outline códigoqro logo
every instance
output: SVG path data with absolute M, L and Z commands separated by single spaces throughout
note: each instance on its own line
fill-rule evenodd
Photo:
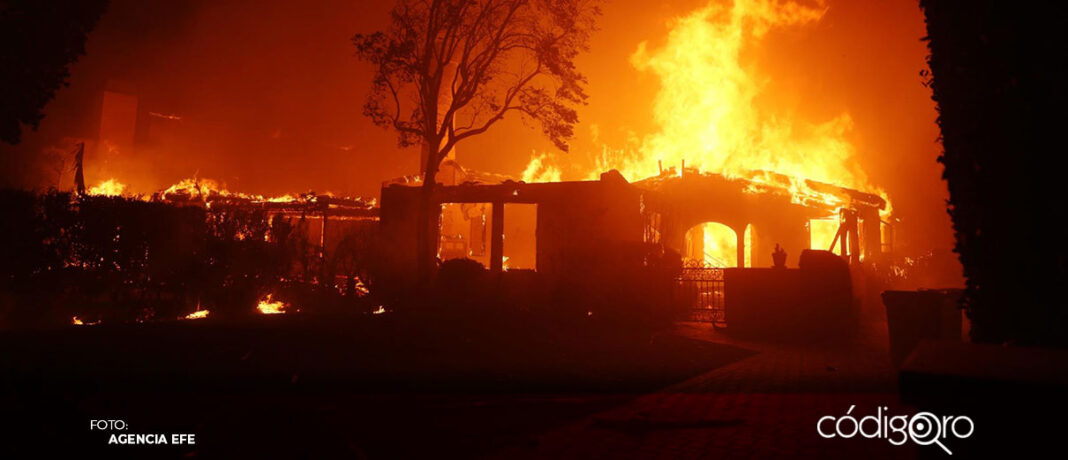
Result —
M 878 407 L 876 414 L 857 418 L 851 415 L 855 405 L 851 405 L 845 415 L 840 417 L 824 416 L 817 421 L 816 428 L 819 435 L 824 438 L 851 438 L 859 434 L 866 438 L 887 439 L 892 445 L 899 446 L 910 440 L 916 444 L 925 446 L 935 444 L 942 448 L 948 455 L 953 454 L 943 441 L 951 436 L 958 439 L 965 439 L 971 436 L 974 430 L 974 422 L 968 416 L 938 416 L 929 412 L 920 412 L 910 416 L 903 415 L 891 416 L 884 413 L 889 407 Z

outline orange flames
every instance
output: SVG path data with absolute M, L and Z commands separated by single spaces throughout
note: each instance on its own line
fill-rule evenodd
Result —
M 561 181 L 561 171 L 556 167 L 549 163 L 547 154 L 533 153 L 530 161 L 522 174 L 521 180 L 528 183 L 547 182 L 557 182 Z
M 87 191 L 89 195 L 110 196 L 118 196 L 123 195 L 127 187 L 113 178 L 112 178 L 93 186 L 89 187 Z
M 756 193 L 769 189 L 787 190 L 794 203 L 832 209 L 848 205 L 841 196 L 811 187 L 807 179 L 879 195 L 888 202 L 885 214 L 890 214 L 890 203 L 884 191 L 872 185 L 856 160 L 856 150 L 850 138 L 854 123 L 848 112 L 816 123 L 795 117 L 790 107 L 783 107 L 764 92 L 770 76 L 762 74 L 752 59 L 770 30 L 811 25 L 821 20 L 827 9 L 821 0 L 814 5 L 768 0 L 716 1 L 675 20 L 664 44 L 656 49 L 642 41 L 629 59 L 636 69 L 658 76 L 661 86 L 653 102 L 653 118 L 660 129 L 637 139 L 629 149 L 605 146 L 589 176 L 591 180 L 610 168 L 620 171 L 628 180 L 635 181 L 661 174 L 661 168 L 720 174 L 729 178 L 746 178 L 754 184 L 746 191 Z M 714 260 L 735 261 L 734 237 L 706 232 L 704 246 Z M 812 224 L 812 248 L 827 249 L 837 230 L 837 221 L 820 221 Z M 534 155 L 524 172 L 524 180 L 533 179 L 537 171 L 546 169 L 545 156 Z
M 277 197 L 266 197 L 262 195 L 250 194 L 229 191 L 226 187 L 214 180 L 197 178 L 188 178 L 182 180 L 159 193 L 161 199 L 165 200 L 176 197 L 198 199 L 204 201 L 219 198 L 237 198 L 260 202 L 269 202 L 282 203 L 298 201 L 299 197 L 287 194 Z
M 744 54 L 759 46 L 770 29 L 810 24 L 819 21 L 827 9 L 820 5 L 810 7 L 792 2 L 781 3 L 764 0 L 737 0 L 730 4 L 712 3 L 676 21 L 662 49 L 653 50 L 643 41 L 630 59 L 638 70 L 654 73 L 660 79 L 661 88 L 654 101 L 653 114 L 660 130 L 643 138 L 638 152 L 628 155 L 607 155 L 604 166 L 614 167 L 633 180 L 659 174 L 658 161 L 671 166 L 681 165 L 733 177 L 744 177 L 760 182 L 771 182 L 767 175 L 753 175 L 751 171 L 772 171 L 790 178 L 789 189 L 795 194 L 836 202 L 838 198 L 810 189 L 802 179 L 810 179 L 864 191 L 876 191 L 855 161 L 855 150 L 848 138 L 854 124 L 848 113 L 843 113 L 833 119 L 817 123 L 797 119 L 762 103 L 758 98 L 769 78 L 750 65 L 743 65 Z
M 721 224 L 709 222 L 701 225 L 703 236 L 703 259 L 707 265 L 715 267 L 732 267 L 737 266 L 737 241 L 734 232 L 731 228 Z M 747 227 L 744 237 L 746 252 L 744 256 L 745 266 L 752 267 L 751 254 L 752 244 L 751 233 Z
M 838 219 L 834 218 L 826 219 L 814 219 L 809 221 L 810 241 L 810 248 L 821 249 L 829 249 L 837 233 L 839 225 Z
M 81 319 L 77 316 L 73 316 L 71 322 L 72 325 L 78 325 L 76 326 L 87 325 L 95 325 L 100 323 L 100 321 L 85 321 Z
M 265 298 L 261 299 L 258 304 L 257 309 L 260 313 L 269 315 L 286 313 L 290 306 L 280 301 L 276 301 L 272 300 L 272 295 L 268 294 Z
M 185 316 L 184 319 L 190 320 L 195 319 L 200 319 L 209 317 L 210 311 L 208 310 L 201 310 L 199 309 Z
M 210 179 L 194 178 L 184 179 L 154 194 L 133 194 L 128 186 L 113 178 L 88 188 L 87 193 L 91 195 L 102 196 L 123 196 L 137 198 L 147 201 L 169 201 L 182 202 L 191 201 L 204 203 L 207 207 L 211 207 L 212 201 L 220 200 L 227 201 L 245 201 L 253 203 L 316 203 L 324 197 L 345 202 L 359 203 L 365 206 L 372 206 L 376 205 L 376 200 L 372 199 L 365 200 L 359 197 L 350 197 L 336 196 L 329 192 L 324 193 L 286 194 L 279 196 L 268 196 L 229 191 L 223 184 Z

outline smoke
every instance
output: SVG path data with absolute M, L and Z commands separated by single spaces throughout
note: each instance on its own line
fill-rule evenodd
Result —
M 0 183 L 5 186 L 70 188 L 67 159 L 76 142 L 86 141 L 89 148 L 86 158 L 87 180 L 91 185 L 115 177 L 136 192 L 147 193 L 192 176 L 209 177 L 244 191 L 273 194 L 310 190 L 375 195 L 381 180 L 410 172 L 406 152 L 397 152 L 391 134 L 369 125 L 362 116 L 361 105 L 370 74 L 353 58 L 349 37 L 359 30 L 374 30 L 386 17 L 389 5 L 336 1 L 315 3 L 272 1 L 187 2 L 179 1 L 142 2 L 115 0 L 88 41 L 86 57 L 72 67 L 71 85 L 46 107 L 46 117 L 37 133 L 29 133 L 21 145 L 0 147 L 5 171 Z M 123 127 L 130 123 L 114 105 L 115 93 L 135 97 L 132 133 Z
M 214 179 L 232 189 L 269 196 L 308 190 L 375 197 L 383 180 L 418 171 L 418 149 L 399 150 L 393 133 L 375 127 L 361 114 L 371 69 L 354 59 L 350 36 L 379 29 L 388 21 L 389 2 L 334 0 L 303 2 L 275 0 L 155 1 L 114 0 L 87 42 L 87 54 L 71 68 L 71 83 L 45 109 L 46 116 L 37 132 L 27 133 L 19 146 L 0 145 L 0 186 L 71 188 L 69 156 L 75 142 L 88 140 L 87 180 L 91 186 L 113 177 L 141 194 L 157 190 L 191 176 Z M 849 113 L 856 160 L 871 181 L 893 198 L 895 211 L 904 219 L 899 235 L 917 248 L 949 247 L 952 235 L 944 207 L 945 185 L 940 178 L 934 106 L 918 74 L 925 67 L 924 22 L 918 7 L 910 2 L 857 2 L 827 0 L 820 20 L 803 27 L 770 28 L 762 33 L 760 50 L 747 57 L 771 77 L 753 103 L 789 107 L 799 119 L 825 121 Z M 655 3 L 627 0 L 606 7 L 590 49 L 576 64 L 589 76 L 590 105 L 580 108 L 580 121 L 570 154 L 558 156 L 564 180 L 593 168 L 607 146 L 638 147 L 644 137 L 659 130 L 653 107 L 662 82 L 654 73 L 636 70 L 630 60 L 641 41 L 652 51 L 666 46 L 671 22 L 710 4 L 701 0 Z M 553 150 L 540 134 L 515 118 L 458 147 L 458 160 L 467 168 L 520 176 L 530 159 L 530 152 Z M 99 147 L 105 91 L 136 94 L 136 125 L 131 146 Z

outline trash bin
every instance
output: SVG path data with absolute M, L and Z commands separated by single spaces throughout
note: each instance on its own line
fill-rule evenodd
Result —
M 961 340 L 962 328 L 962 316 L 958 301 L 962 293 L 962 289 L 946 289 L 930 290 L 923 289 L 916 291 L 886 291 L 881 294 L 886 309 L 891 360 L 895 367 L 900 367 L 921 339 L 944 340 Z

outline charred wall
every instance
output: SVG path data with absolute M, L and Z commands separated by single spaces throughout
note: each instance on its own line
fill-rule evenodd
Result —
M 511 182 L 493 185 L 476 185 L 438 186 L 434 200 L 443 203 L 524 203 L 538 205 L 535 227 L 537 274 L 551 297 L 600 302 L 612 291 L 619 292 L 620 285 L 631 284 L 643 265 L 645 254 L 641 208 L 641 191 L 622 180 L 609 179 L 599 181 L 567 182 L 527 184 Z M 393 185 L 383 188 L 380 228 L 383 256 L 382 279 L 387 281 L 392 289 L 402 290 L 415 284 L 416 250 L 416 219 L 421 188 Z
M 642 264 L 644 255 L 642 242 L 643 232 L 640 210 L 640 191 L 626 184 L 595 182 L 572 182 L 555 184 L 537 184 L 545 188 L 538 200 L 537 233 L 537 255 L 539 272 L 561 297 L 585 298 L 598 304 L 608 291 L 617 291 Z

